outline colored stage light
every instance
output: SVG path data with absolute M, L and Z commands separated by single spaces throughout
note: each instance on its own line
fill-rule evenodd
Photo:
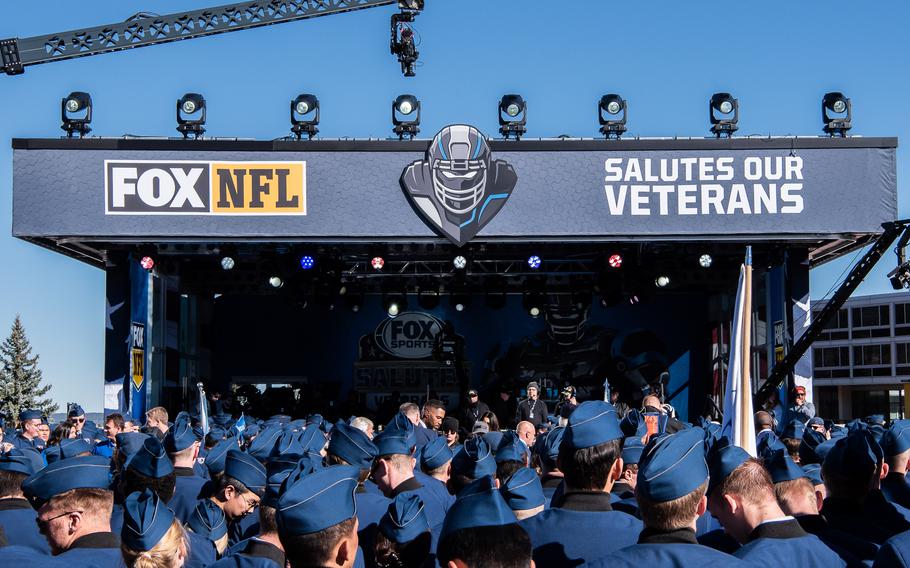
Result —
M 233 257 L 229 256 L 225 256 L 220 259 L 220 264 L 223 270 L 232 270 L 235 266 L 235 261 Z
M 715 93 L 711 98 L 709 102 L 709 116 L 711 125 L 711 131 L 718 139 L 722 136 L 730 137 L 737 129 L 739 107 L 738 100 L 728 93 Z
M 453 264 L 455 269 L 460 270 L 464 270 L 467 264 L 467 259 L 461 255 L 457 255 L 453 260 Z
M 85 136 L 92 129 L 88 126 L 91 122 L 92 118 L 92 100 L 90 94 L 83 92 L 73 92 L 62 100 L 61 110 L 62 120 L 62 124 L 61 128 L 67 133 L 67 137 L 72 138 L 74 133 L 78 133 L 80 138 Z
M 281 277 L 277 276 L 271 276 L 269 279 L 269 283 L 272 287 L 277 289 L 283 287 L 284 283 L 284 282 Z
M 655 285 L 660 288 L 664 288 L 670 285 L 670 277 L 665 275 L 659 275 L 655 280 Z
M 315 264 L 315 261 L 313 257 L 308 255 L 305 255 L 300 258 L 300 267 L 304 270 L 309 270 L 313 268 Z
M 371 261 L 371 264 L 372 268 L 376 270 L 380 270 L 383 268 L 384 264 L 384 260 L 382 257 L 376 256 L 378 257 L 374 257 Z
M 541 265 L 542 261 L 540 257 L 536 255 L 532 255 L 527 259 L 528 266 L 532 269 L 538 269 Z
M 623 262 L 623 258 L 621 254 L 616 253 L 611 255 L 608 259 L 608 263 L 611 268 L 620 268 Z
M 706 268 L 712 267 L 713 259 L 710 254 L 702 254 L 699 258 L 698 262 L 701 267 Z
M 144 269 L 148 271 L 152 270 L 154 268 L 155 264 L 154 258 L 150 256 L 143 256 L 140 261 L 140 266 Z
M 503 96 L 499 104 L 499 130 L 505 139 L 513 135 L 518 139 L 526 132 L 526 114 L 527 104 L 521 96 L 516 94 L 508 94 Z
M 822 103 L 822 114 L 824 126 L 824 132 L 832 136 L 846 136 L 846 132 L 852 127 L 852 105 L 850 99 L 846 97 L 840 92 L 831 92 L 824 95 Z

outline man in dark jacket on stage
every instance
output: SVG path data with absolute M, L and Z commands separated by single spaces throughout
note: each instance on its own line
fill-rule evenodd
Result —
M 539 427 L 541 424 L 546 424 L 548 416 L 548 410 L 546 404 L 538 398 L 539 394 L 539 385 L 535 382 L 530 382 L 527 387 L 527 398 L 518 405 L 517 422 L 524 421 L 528 421 Z

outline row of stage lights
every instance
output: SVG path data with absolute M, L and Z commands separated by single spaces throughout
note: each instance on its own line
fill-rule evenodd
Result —
M 384 300 L 384 305 L 390 316 L 394 317 L 402 310 L 401 306 L 406 302 L 403 294 L 390 296 Z M 299 257 L 297 264 L 302 271 L 310 271 L 316 268 L 316 258 L 308 253 Z M 465 256 L 457 255 L 452 260 L 453 269 L 458 273 L 462 273 L 467 270 L 469 262 Z M 237 263 L 236 258 L 228 253 L 219 258 L 220 267 L 226 271 L 233 270 Z M 623 256 L 619 253 L 613 253 L 607 257 L 607 265 L 612 269 L 620 269 L 623 264 Z M 139 260 L 140 266 L 147 271 L 153 270 L 156 265 L 155 257 L 150 254 L 145 254 Z M 275 289 L 283 288 L 286 280 L 278 273 L 268 275 L 268 285 Z M 544 261 L 539 255 L 530 255 L 527 260 L 528 269 L 536 271 L 541 269 Z M 654 279 L 654 285 L 658 288 L 667 288 L 671 283 L 669 275 L 661 274 Z M 381 272 L 386 264 L 382 256 L 374 256 L 369 263 L 374 271 Z M 466 294 L 458 294 L 459 298 L 453 299 L 453 305 L 458 312 L 463 311 L 468 302 Z M 706 269 L 711 267 L 713 263 L 713 257 L 706 253 L 699 256 L 698 261 L 699 266 Z M 531 316 L 536 317 L 541 313 L 538 303 L 533 303 L 526 308 Z M 530 293 L 526 295 L 526 305 L 528 296 L 533 297 L 534 293 Z M 354 311 L 359 311 L 359 303 L 355 307 Z
M 77 134 L 82 138 L 91 131 L 92 107 L 91 95 L 84 92 L 74 92 L 62 100 L 62 128 L 70 138 Z M 206 104 L 204 97 L 196 93 L 188 93 L 176 101 L 177 130 L 186 138 L 198 138 L 205 132 Z M 291 133 L 299 140 L 305 135 L 311 140 L 317 133 L 320 116 L 320 102 L 314 94 L 301 94 L 290 102 Z M 852 107 L 850 99 L 839 92 L 831 92 L 824 95 L 822 102 L 823 130 L 827 135 L 844 137 L 852 125 Z M 718 138 L 729 137 L 738 129 L 739 101 L 728 93 L 714 93 L 709 102 L 710 131 Z M 626 131 L 629 103 L 617 94 L 606 94 L 598 101 L 598 117 L 601 133 L 608 139 L 619 139 Z M 499 102 L 499 132 L 505 138 L 520 139 L 527 131 L 527 103 L 519 94 L 507 94 Z M 397 97 L 392 104 L 392 116 L 393 132 L 400 140 L 411 139 L 418 134 L 421 117 L 421 102 L 413 95 L 405 94 Z

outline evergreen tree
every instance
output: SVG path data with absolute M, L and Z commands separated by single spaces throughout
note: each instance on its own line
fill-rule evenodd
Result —
M 17 314 L 10 334 L 0 346 L 0 408 L 7 416 L 9 420 L 17 420 L 20 411 L 27 409 L 39 410 L 48 416 L 59 408 L 50 398 L 43 398 L 51 389 L 50 385 L 41 386 L 42 374 L 37 365 L 38 355 L 31 356 L 32 348 L 27 337 L 19 315 Z

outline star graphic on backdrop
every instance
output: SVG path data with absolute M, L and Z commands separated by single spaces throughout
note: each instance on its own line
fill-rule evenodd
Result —
M 808 298 L 805 302 L 795 301 L 796 306 L 802 310 L 806 313 L 803 324 L 803 328 L 808 328 L 811 322 L 809 317 L 810 311 L 810 301 Z
M 111 315 L 123 306 L 126 302 L 122 302 L 112 307 L 107 297 L 106 299 L 106 329 L 113 330 L 111 319 Z

